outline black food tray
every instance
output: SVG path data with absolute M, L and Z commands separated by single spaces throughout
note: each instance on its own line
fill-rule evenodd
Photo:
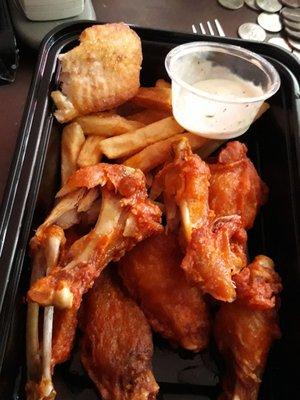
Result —
M 52 117 L 53 107 L 48 94 L 58 86 L 59 72 L 57 55 L 68 50 L 76 45 L 80 32 L 94 23 L 88 22 L 79 22 L 74 24 L 68 24 L 51 32 L 43 41 L 36 70 L 25 110 L 21 129 L 0 214 L 0 364 L 1 369 L 0 388 L 0 400 L 24 399 L 25 363 L 25 318 L 26 304 L 24 300 L 29 281 L 30 265 L 27 253 L 28 240 L 34 230 L 42 221 L 52 205 L 59 183 L 61 128 Z M 284 284 L 280 314 L 282 338 L 276 343 L 271 352 L 260 392 L 260 399 L 269 400 L 299 399 L 300 370 L 298 366 L 300 358 L 300 248 L 299 244 L 300 186 L 300 148 L 299 141 L 300 123 L 299 78 L 300 68 L 296 60 L 288 53 L 274 46 L 254 42 L 205 36 L 205 41 L 215 41 L 239 45 L 256 52 L 268 59 L 278 71 L 282 82 L 280 90 L 270 101 L 271 109 L 260 118 L 240 140 L 247 144 L 250 156 L 270 190 L 269 202 L 262 210 L 249 234 L 249 249 L 250 257 L 263 253 L 274 259 Z M 174 351 L 163 341 L 155 337 L 154 371 L 161 388 L 159 399 L 170 400 L 216 399 L 219 393 L 218 380 L 218 359 L 213 346 L 202 354 L 192 355 L 183 351 Z M 175 45 L 187 42 L 202 40 L 201 36 L 135 28 L 143 43 L 143 54 L 142 85 L 149 85 L 159 78 L 167 78 L 164 66 L 165 55 Z M 55 381 L 60 400 L 93 400 L 98 398 L 92 384 L 83 372 L 76 351 L 70 361 L 56 368 Z

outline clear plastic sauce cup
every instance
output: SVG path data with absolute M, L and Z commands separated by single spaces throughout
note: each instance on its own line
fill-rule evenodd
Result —
M 226 139 L 239 136 L 246 132 L 253 121 L 260 107 L 265 100 L 273 95 L 280 88 L 280 78 L 276 70 L 268 61 L 256 54 L 237 46 L 206 42 L 194 42 L 179 46 L 170 51 L 166 58 L 165 65 L 172 82 L 172 104 L 174 117 L 180 125 L 189 131 L 205 137 L 219 139 Z

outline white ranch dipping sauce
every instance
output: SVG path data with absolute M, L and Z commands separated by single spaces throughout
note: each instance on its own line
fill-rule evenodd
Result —
M 263 96 L 263 89 L 259 86 L 255 86 L 252 82 L 244 80 L 232 73 L 229 69 L 218 66 L 214 67 L 210 62 L 205 61 L 201 65 L 201 74 L 204 78 L 209 77 L 209 79 L 199 79 L 189 85 L 195 89 L 200 91 L 195 94 L 172 80 L 173 112 L 175 117 L 179 124 L 189 131 L 209 138 L 224 139 L 235 137 L 241 135 L 249 128 L 263 101 L 250 102 L 252 98 Z M 197 72 L 197 68 L 192 68 L 189 74 L 190 82 L 192 76 Z

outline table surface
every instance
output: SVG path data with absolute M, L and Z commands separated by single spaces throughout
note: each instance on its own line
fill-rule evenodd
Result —
M 191 25 L 219 18 L 227 37 L 237 37 L 237 29 L 243 22 L 255 22 L 258 14 L 246 6 L 238 10 L 227 10 L 220 6 L 216 0 L 140 0 L 136 1 L 124 0 L 107 0 L 103 1 L 93 0 L 94 6 L 98 20 L 102 22 L 117 22 L 121 21 L 139 26 L 192 33 Z M 20 63 L 15 82 L 9 85 L 0 86 L 0 202 L 2 198 L 14 151 L 16 141 L 31 79 L 37 57 L 37 53 L 21 44 L 19 39 L 20 57 Z

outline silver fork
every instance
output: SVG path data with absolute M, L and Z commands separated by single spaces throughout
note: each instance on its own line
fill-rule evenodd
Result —
M 217 33 L 213 30 L 212 23 L 209 21 L 206 22 L 207 26 L 208 27 L 205 29 L 205 28 L 203 23 L 201 21 L 199 24 L 199 30 L 198 32 L 197 28 L 195 24 L 192 25 L 192 29 L 193 33 L 197 34 L 201 34 L 200 33 L 204 35 L 209 34 L 213 36 L 220 36 L 224 37 L 226 36 L 222 27 L 218 19 L 214 19 L 214 23 L 216 27 Z M 210 33 L 206 33 L 206 30 L 207 28 L 208 32 Z

